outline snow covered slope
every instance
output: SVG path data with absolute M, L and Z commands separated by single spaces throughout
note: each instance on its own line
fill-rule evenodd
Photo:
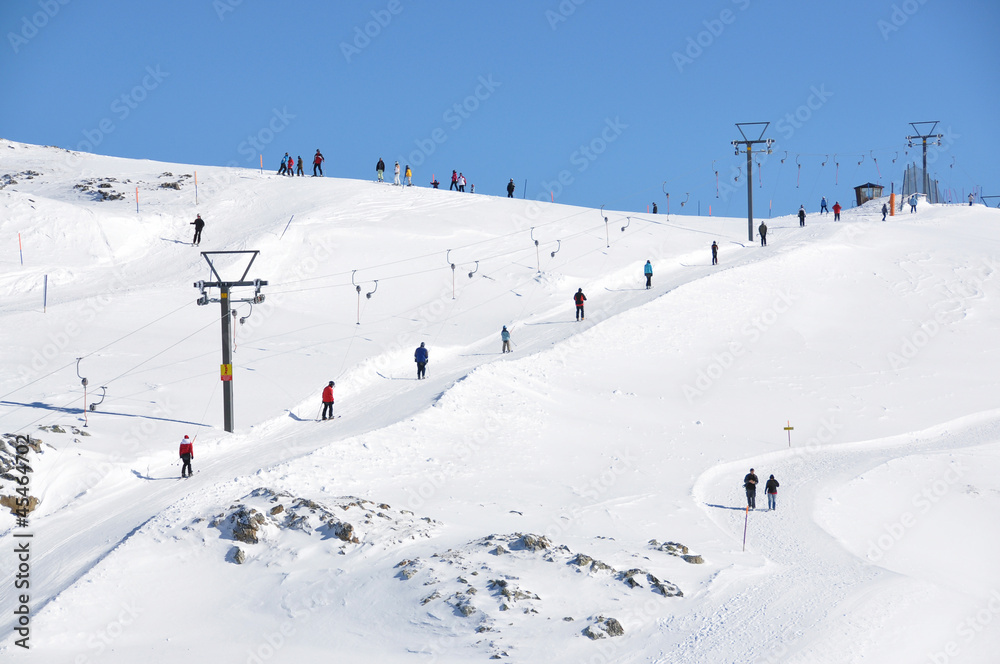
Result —
M 347 661 L 557 661 L 684 662 L 873 661 L 990 662 L 1000 644 L 1000 575 L 990 553 L 1000 544 L 1000 410 L 997 405 L 1000 213 L 981 207 L 928 206 L 881 223 L 880 202 L 832 216 L 769 219 L 768 247 L 746 242 L 746 220 L 603 211 L 413 187 L 118 159 L 0 141 L 0 325 L 0 433 L 9 433 L 0 460 L 12 459 L 13 434 L 31 434 L 43 451 L 31 453 L 30 495 L 40 499 L 25 528 L 3 509 L 0 654 L 25 661 L 301 662 L 333 657 Z M 234 306 L 236 433 L 223 432 L 219 304 L 197 307 L 195 281 L 212 279 L 200 251 L 260 251 L 246 278 L 267 280 L 263 304 Z M 777 511 L 746 511 L 741 480 L 750 468 L 781 481 Z M 196 436 L 193 479 L 180 481 L 176 447 L 183 435 Z M 317 423 L 321 388 L 335 379 L 338 420 Z M 431 350 L 426 381 L 416 381 L 413 350 L 422 341 Z M 219 259 L 223 279 L 241 277 L 246 254 Z M 27 578 L 19 579 L 16 547 L 31 533 Z M 580 287 L 588 296 L 585 322 L 575 322 L 571 296 Z M 200 248 L 189 246 L 196 212 L 207 221 Z M 14 495 L 18 470 L 5 467 L 0 495 Z M 514 353 L 500 354 L 500 326 L 511 328 Z M 17 645 L 23 603 L 30 651 Z M 654 264 L 653 289 L 645 290 L 641 266 Z M 720 243 L 720 266 L 710 265 L 711 241 Z

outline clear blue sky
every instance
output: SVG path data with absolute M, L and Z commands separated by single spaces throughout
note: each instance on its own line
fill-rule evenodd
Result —
M 139 2 L 132 0 L 3 0 L 2 5 L 0 137 L 126 157 L 204 164 L 256 167 L 262 147 L 265 169 L 275 171 L 285 150 L 308 161 L 317 147 L 326 155 L 326 175 L 372 179 L 377 158 L 411 164 L 421 187 L 434 175 L 445 184 L 453 168 L 464 172 L 480 193 L 503 195 L 509 177 L 529 196 L 588 206 L 643 211 L 654 200 L 665 213 L 664 186 L 671 195 L 671 212 L 695 212 L 746 215 L 745 179 L 732 183 L 746 156 L 734 156 L 735 122 L 771 121 L 767 136 L 778 140 L 754 184 L 755 217 L 792 213 L 802 202 L 812 211 L 822 196 L 849 202 L 853 185 L 869 181 L 900 184 L 911 121 L 940 120 L 946 142 L 931 169 L 945 186 L 966 194 L 979 184 L 987 194 L 1000 194 L 1000 39 L 1000 4 L 992 0 L 846 0 L 839 2 L 732 0 L 685 2 L 574 0 L 527 2 L 266 2 L 262 0 L 187 0 Z

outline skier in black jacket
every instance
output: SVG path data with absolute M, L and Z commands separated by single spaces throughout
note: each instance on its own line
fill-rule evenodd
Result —
M 779 483 L 775 478 L 773 474 L 771 474 L 765 486 L 765 492 L 767 497 L 769 510 L 776 510 L 776 496 Z
M 511 178 L 507 186 L 506 191 L 507 189 L 508 198 L 513 198 L 513 194 L 515 189 L 515 184 L 513 179 Z
M 196 246 L 200 245 L 201 235 L 203 229 L 205 225 L 205 223 L 200 216 L 201 215 L 197 213 L 195 221 L 190 223 L 189 225 L 195 225 L 195 231 L 192 243 L 192 246 Z
M 748 504 L 749 509 L 755 509 L 756 486 L 758 483 L 758 478 L 754 472 L 754 468 L 751 468 L 749 473 L 744 477 L 744 487 L 745 487 Z

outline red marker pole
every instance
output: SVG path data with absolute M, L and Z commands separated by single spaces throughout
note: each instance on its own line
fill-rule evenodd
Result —
M 20 259 L 20 263 L 23 267 L 23 252 L 21 239 L 21 235 L 22 234 L 18 233 L 19 249 Z
M 745 553 L 745 547 L 747 531 L 748 518 L 749 510 L 749 506 L 747 506 L 746 511 L 745 524 L 743 540 L 743 550 Z
M 139 194 L 138 185 L 136 188 L 136 197 L 137 215 L 139 212 Z
M 262 153 L 260 156 L 260 169 L 262 175 L 263 173 L 263 164 Z

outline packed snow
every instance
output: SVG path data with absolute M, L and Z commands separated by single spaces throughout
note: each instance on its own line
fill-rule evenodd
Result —
M 495 658 L 515 662 L 994 662 L 1000 646 L 1000 479 L 1000 348 L 993 339 L 1000 326 L 1000 210 L 921 204 L 881 222 L 882 199 L 843 211 L 841 223 L 811 210 L 802 229 L 793 213 L 768 220 L 768 247 L 747 239 L 746 219 L 632 213 L 361 181 L 118 159 L 0 140 L 0 326 L 0 498 L 2 656 L 9 661 L 48 662 L 468 662 Z M 199 281 L 214 281 L 202 252 L 256 251 L 245 279 L 261 279 L 264 301 L 251 306 L 253 286 L 233 293 L 235 433 L 223 429 L 220 304 L 197 305 Z M 250 254 L 214 254 L 221 280 L 240 280 Z M 178 446 L 184 434 L 195 438 L 194 477 L 181 480 Z M 742 479 L 752 466 L 761 480 L 756 509 L 748 512 Z M 321 389 L 335 380 L 335 420 L 319 421 Z M 430 351 L 426 380 L 417 382 L 413 351 L 423 341 Z M 762 483 L 772 474 L 780 481 L 776 511 L 767 510 Z M 572 297 L 579 288 L 587 295 L 584 321 L 576 322 Z M 37 500 L 23 523 L 11 511 L 25 495 Z M 190 246 L 196 212 L 207 221 L 200 246 Z M 501 354 L 501 326 L 512 330 L 513 353 Z M 646 259 L 655 269 L 650 291 L 642 275 Z

